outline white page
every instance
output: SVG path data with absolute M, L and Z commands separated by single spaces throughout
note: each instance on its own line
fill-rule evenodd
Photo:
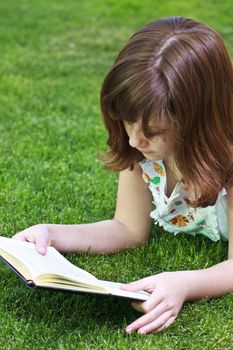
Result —
M 4 237 L 0 237 L 0 245 L 5 251 L 14 256 L 25 264 L 30 271 L 33 279 L 42 274 L 56 274 L 66 276 L 75 279 L 92 283 L 98 285 L 98 279 L 91 274 L 75 266 L 62 256 L 57 250 L 52 247 L 48 247 L 47 254 L 43 256 L 37 252 L 33 243 L 25 242 Z
M 114 294 L 114 295 L 131 297 L 131 298 L 143 300 L 147 300 L 151 294 L 145 291 L 141 291 L 133 292 L 127 291 L 120 289 L 121 285 L 125 283 L 114 282 L 102 280 L 98 280 L 101 285 L 109 290 L 109 292 L 113 292 Z
M 33 243 L 26 242 L 15 240 L 0 236 L 0 248 L 2 247 L 5 251 L 14 256 L 25 264 L 30 271 L 33 279 L 42 274 L 56 274 L 68 277 L 72 279 L 76 279 L 81 282 L 85 282 L 100 287 L 105 288 L 112 294 L 120 296 L 126 296 L 134 299 L 147 300 L 150 294 L 143 291 L 135 292 L 130 292 L 119 289 L 122 283 L 100 280 L 91 274 L 75 266 L 66 259 L 53 247 L 48 247 L 47 254 L 44 256 L 37 252 Z

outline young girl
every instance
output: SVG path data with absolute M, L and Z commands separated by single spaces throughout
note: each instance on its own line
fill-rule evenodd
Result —
M 173 323 L 185 301 L 208 297 L 217 297 L 233 290 L 233 98 L 233 71 L 231 61 L 220 35 L 206 25 L 194 20 L 182 17 L 170 17 L 153 21 L 133 35 L 119 54 L 104 81 L 101 93 L 101 108 L 105 125 L 109 134 L 108 143 L 109 149 L 104 158 L 107 168 L 119 172 L 119 181 L 116 211 L 113 219 L 89 224 L 67 225 L 46 224 L 36 225 L 16 234 L 14 238 L 35 243 L 37 251 L 46 255 L 46 246 L 50 244 L 62 252 L 88 251 L 108 253 L 140 245 L 148 241 L 151 225 L 151 218 L 166 230 L 172 233 L 202 234 L 214 241 L 224 239 L 229 241 L 228 260 L 206 269 L 187 271 L 165 272 L 122 286 L 124 290 L 132 291 L 145 290 L 152 293 L 148 300 L 142 303 L 133 303 L 134 307 L 145 314 L 126 328 L 126 333 L 137 331 L 142 334 L 161 331 Z M 152 211 L 152 200 L 156 208 Z

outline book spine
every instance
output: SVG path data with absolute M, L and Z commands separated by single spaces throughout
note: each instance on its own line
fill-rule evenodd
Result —
M 36 286 L 33 280 L 26 280 L 27 285 L 30 287 L 35 288 Z
M 27 280 L 19 271 L 4 258 L 0 255 L 0 260 L 1 260 L 15 272 L 27 286 L 32 287 L 36 287 L 36 286 L 33 280 Z

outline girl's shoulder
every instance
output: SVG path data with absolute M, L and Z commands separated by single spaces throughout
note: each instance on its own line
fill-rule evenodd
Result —
M 158 160 L 154 161 L 146 159 L 145 159 L 139 163 L 140 167 L 142 168 L 144 180 L 151 181 L 152 179 L 152 183 L 154 178 L 156 182 L 157 177 L 158 178 L 165 177 L 165 169 L 162 160 Z

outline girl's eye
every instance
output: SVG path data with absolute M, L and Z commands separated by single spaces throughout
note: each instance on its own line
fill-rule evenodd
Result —
M 163 129 L 157 128 L 153 126 L 149 127 L 151 126 L 148 126 L 149 133 L 152 135 L 159 135 L 164 133 L 168 130 L 167 129 Z
M 163 131 L 150 131 L 148 137 L 151 138 L 161 135 L 165 132 Z
M 134 122 L 130 121 L 125 121 L 122 123 L 126 126 L 130 126 L 134 124 Z

